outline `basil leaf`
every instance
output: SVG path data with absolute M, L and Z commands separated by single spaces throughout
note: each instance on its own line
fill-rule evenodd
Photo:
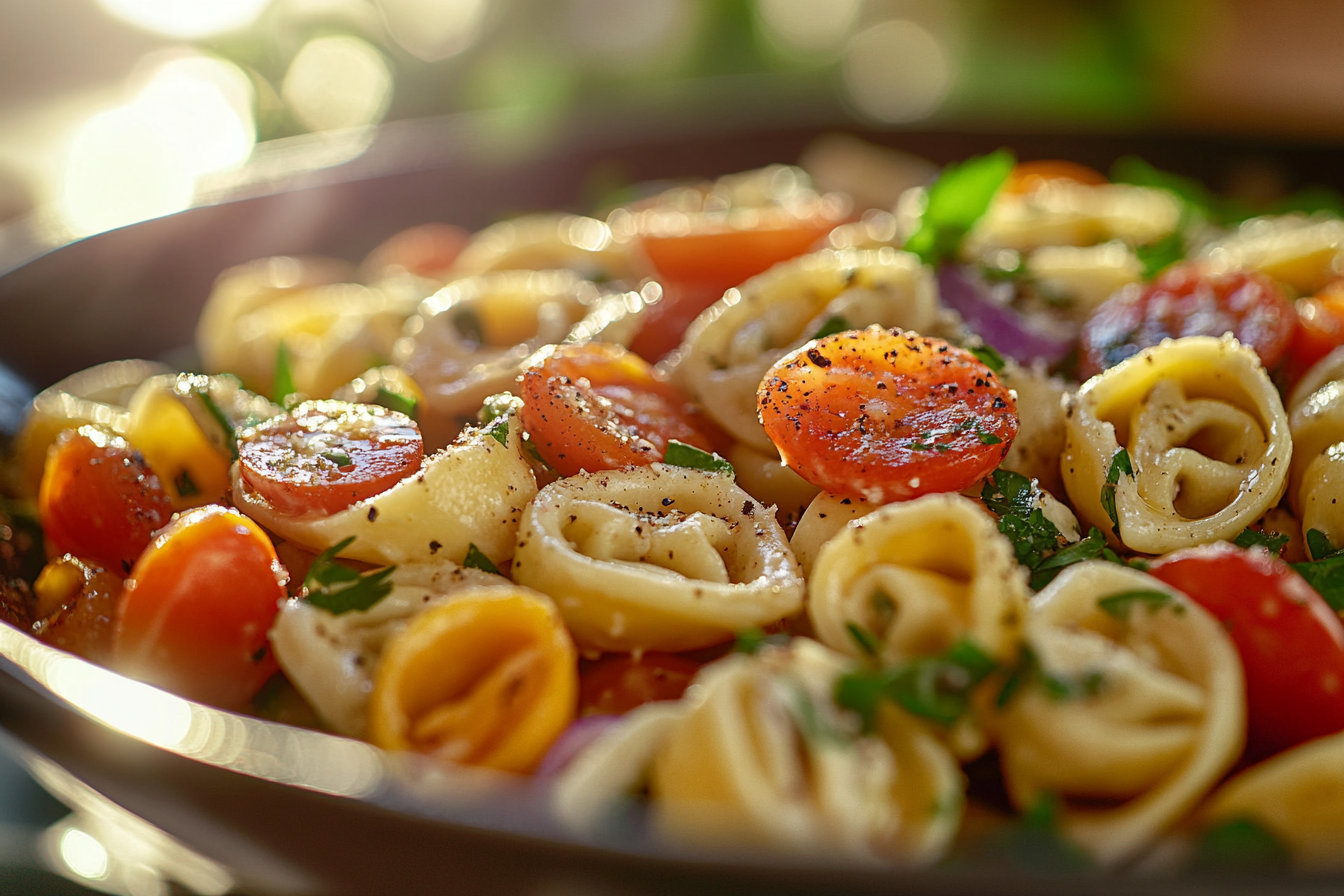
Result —
M 984 344 L 967 350 L 990 369 L 996 373 L 1002 371 L 1006 365 L 1006 361 L 1001 354 L 990 345 Z
M 374 403 L 388 409 L 402 414 L 414 420 L 417 416 L 418 403 L 415 399 L 400 393 L 392 391 L 380 385 L 377 390 Z
M 1337 613 L 1344 613 L 1344 554 L 1336 554 L 1320 560 L 1289 564 L 1302 578 L 1323 597 L 1328 605 Z
M 817 332 L 813 334 L 812 339 L 819 339 L 839 333 L 854 329 L 850 322 L 843 317 L 838 315 L 833 315 L 823 322 Z
M 1284 547 L 1290 539 L 1288 535 L 1268 533 L 1248 527 L 1234 539 L 1233 543 L 1241 548 L 1263 547 L 1276 556 L 1280 555 Z
M 1016 164 L 1015 155 L 1005 147 L 987 155 L 971 158 L 959 164 L 948 165 L 928 189 L 926 206 L 917 229 L 906 242 L 904 248 L 918 256 L 926 265 L 935 266 L 944 260 L 955 257 L 965 236 L 988 209 L 994 197 Z
M 662 463 L 672 466 L 676 466 L 723 474 L 733 475 L 735 471 L 730 462 L 716 455 L 676 440 L 669 440 Z
M 495 574 L 501 574 L 499 568 L 474 543 L 470 543 L 462 564 L 463 567 L 476 569 Z
M 507 417 L 500 417 L 490 428 L 487 433 L 500 444 L 504 446 L 508 445 L 509 425 Z
M 1290 852 L 1280 839 L 1253 819 L 1245 818 L 1231 820 L 1205 830 L 1196 844 L 1190 865 L 1194 870 L 1212 871 L 1262 872 L 1285 869 L 1289 866 Z
M 354 610 L 367 610 L 389 594 L 393 585 L 388 580 L 397 567 L 391 566 L 364 574 L 336 562 L 336 555 L 356 540 L 352 535 L 320 553 L 313 561 L 303 585 L 305 599 L 310 603 L 337 615 Z
M 1178 612 L 1184 609 L 1169 592 L 1153 589 L 1136 589 L 1101 598 L 1096 602 L 1099 608 L 1116 619 L 1127 620 L 1133 607 L 1141 605 L 1147 608 L 1150 613 L 1170 605 Z
M 1307 531 L 1305 538 L 1309 555 L 1315 560 L 1322 560 L 1344 552 L 1334 546 L 1327 535 L 1319 529 L 1313 528 Z
M 1134 474 L 1131 459 L 1126 449 L 1122 448 L 1113 456 L 1108 472 L 1106 482 L 1103 484 L 1100 499 L 1102 506 L 1112 523 L 1112 532 L 1119 538 L 1119 521 L 1116 505 L 1116 491 L 1120 475 L 1124 473 L 1132 478 Z
M 272 395 L 273 401 L 282 407 L 288 408 L 287 400 L 297 393 L 292 371 L 289 350 L 285 342 L 281 340 L 277 345 Z

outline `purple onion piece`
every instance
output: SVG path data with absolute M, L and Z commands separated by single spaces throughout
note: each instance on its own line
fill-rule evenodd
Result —
M 1029 364 L 1039 358 L 1051 366 L 1059 364 L 1070 354 L 1076 342 L 1076 336 L 1060 323 L 1052 320 L 1036 322 L 1013 309 L 994 302 L 988 295 L 985 285 L 956 265 L 944 264 L 937 271 L 938 286 L 941 299 L 946 305 L 959 313 L 968 328 L 977 334 L 1002 355 L 1022 364 Z
M 575 719 L 557 738 L 539 764 L 535 773 L 537 777 L 552 776 L 562 771 L 588 746 L 622 719 L 618 715 L 592 715 Z

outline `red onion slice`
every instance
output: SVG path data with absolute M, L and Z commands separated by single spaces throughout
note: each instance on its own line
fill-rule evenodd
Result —
M 1011 308 L 996 303 L 989 297 L 983 284 L 956 265 L 944 264 L 938 268 L 937 277 L 940 297 L 946 305 L 959 313 L 968 327 L 1004 356 L 1025 365 L 1039 358 L 1052 367 L 1063 361 L 1075 347 L 1076 337 L 1062 321 L 1031 319 Z

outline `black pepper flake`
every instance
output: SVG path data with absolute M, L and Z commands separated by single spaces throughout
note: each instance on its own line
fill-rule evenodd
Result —
M 431 555 L 436 554 L 438 550 L 440 550 L 442 546 L 441 543 L 435 540 L 436 541 L 430 541 L 428 546 Z
M 665 507 L 675 503 L 675 499 L 668 497 L 663 498 L 661 503 Z
M 376 506 L 370 506 L 367 514 L 367 518 L 370 523 L 375 522 L 378 516 L 378 511 Z

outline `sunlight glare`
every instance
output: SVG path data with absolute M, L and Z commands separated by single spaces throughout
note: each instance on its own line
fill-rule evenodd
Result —
M 98 880 L 106 877 L 109 869 L 109 855 L 102 843 L 86 832 L 76 827 L 69 827 L 63 833 L 59 842 L 59 850 L 61 859 L 74 874 L 87 880 Z
M 198 39 L 240 29 L 252 24 L 271 0 L 98 0 L 99 5 L 116 18 L 151 32 L 180 39 Z
M 474 44 L 480 34 L 487 7 L 486 0 L 378 0 L 389 35 L 405 50 L 423 61 L 431 62 L 441 60 L 462 52 Z
M 360 127 L 377 123 L 387 111 L 392 91 L 392 74 L 382 54 L 368 42 L 352 36 L 329 36 L 312 39 L 300 50 L 291 63 L 282 86 L 281 95 L 295 116 L 304 126 L 313 131 Z

